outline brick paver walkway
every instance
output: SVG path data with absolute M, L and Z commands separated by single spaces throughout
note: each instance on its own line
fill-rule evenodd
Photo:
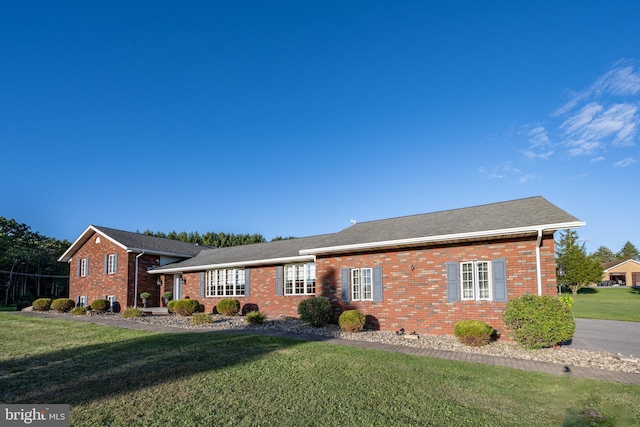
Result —
M 640 373 L 627 373 L 552 363 L 477 354 L 410 347 L 375 342 L 371 342 L 324 337 L 319 335 L 291 333 L 265 330 L 264 332 L 247 331 L 246 333 L 261 333 L 265 335 L 276 336 L 284 338 L 319 342 L 378 350 L 412 355 L 483 364 L 544 373 L 555 375 L 565 375 L 614 382 L 634 384 L 640 384 Z M 124 320 L 114 316 L 73 316 L 65 319 L 152 332 L 175 333 L 211 332 L 210 330 L 202 329 L 197 330 L 138 323 Z M 26 312 L 16 312 L 16 314 L 42 317 L 47 316 L 59 318 L 58 316 L 40 313 Z M 232 331 L 236 333 L 240 331 Z

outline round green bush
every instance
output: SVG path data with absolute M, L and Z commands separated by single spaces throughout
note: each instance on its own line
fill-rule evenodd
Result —
M 59 298 L 54 300 L 51 304 L 50 309 L 57 311 L 55 312 L 65 313 L 69 311 L 75 307 L 75 303 L 73 300 L 66 298 Z
M 266 315 L 263 314 L 258 311 L 252 311 L 246 314 L 246 322 L 252 325 L 263 325 L 266 319 Z
M 198 311 L 200 306 L 198 301 L 194 299 L 183 299 L 179 300 L 174 300 L 172 307 L 173 312 L 181 316 L 190 316 Z
M 102 312 L 106 311 L 109 307 L 110 304 L 108 300 L 104 299 L 95 299 L 91 304 L 91 309 L 95 311 Z
M 314 327 L 321 327 L 327 324 L 331 320 L 332 311 L 329 300 L 324 297 L 310 297 L 312 298 L 305 299 L 300 302 L 297 308 L 298 313 L 301 319 L 307 322 Z
M 562 295 L 557 298 L 561 301 L 571 308 L 572 308 L 574 304 L 574 300 L 571 296 L 567 295 Z
M 220 300 L 216 306 L 217 312 L 221 314 L 229 316 L 233 316 L 237 314 L 240 310 L 240 302 L 236 299 L 229 298 L 225 298 Z
M 342 330 L 348 332 L 359 332 L 363 330 L 366 321 L 366 317 L 363 313 L 358 310 L 353 309 L 343 311 L 339 317 L 338 322 L 339 325 Z
M 169 313 L 175 313 L 174 307 L 176 303 L 179 300 L 172 300 L 167 303 L 167 308 Z
M 121 317 L 126 318 L 136 318 L 145 316 L 144 312 L 142 309 L 135 307 L 127 307 L 126 309 L 122 311 L 121 316 Z
M 509 302 L 502 316 L 503 321 L 510 332 L 512 338 L 527 348 L 534 349 L 554 346 L 572 338 L 575 331 L 575 321 L 570 307 L 555 297 L 547 296 L 525 295 L 514 299 Z
M 208 324 L 212 323 L 212 320 L 210 314 L 206 313 L 195 313 L 190 317 L 189 322 L 191 326 L 194 326 Z
M 54 301 L 50 298 L 40 298 L 33 301 L 33 309 L 36 311 L 49 311 L 52 303 Z
M 471 346 L 480 346 L 488 344 L 495 330 L 482 321 L 476 320 L 462 320 L 455 324 L 454 331 L 454 336 L 463 344 Z
M 69 312 L 73 315 L 86 315 L 87 311 L 85 307 L 79 306 L 74 308 Z

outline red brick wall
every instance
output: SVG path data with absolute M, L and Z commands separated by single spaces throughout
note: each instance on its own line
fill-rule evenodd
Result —
M 101 299 L 108 295 L 115 295 L 121 308 L 134 305 L 135 254 L 129 253 L 108 239 L 94 233 L 89 239 L 73 256 L 70 265 L 69 297 L 75 301 L 77 296 L 87 295 L 89 305 L 96 299 Z M 157 306 L 159 302 L 159 289 L 156 283 L 157 278 L 146 273 L 147 267 L 160 264 L 157 256 L 142 255 L 139 259 L 138 295 L 147 289 L 152 295 L 151 306 Z M 117 274 L 104 274 L 104 254 L 118 254 Z M 88 258 L 88 274 L 85 278 L 78 276 L 78 260 Z M 100 242 L 96 244 L 96 237 L 100 236 Z M 142 301 L 138 300 L 138 306 Z
M 454 303 L 447 303 L 446 274 L 445 262 L 452 261 L 489 260 L 506 257 L 508 299 L 527 294 L 537 294 L 536 255 L 536 238 L 525 240 L 501 240 L 488 244 L 472 243 L 462 246 L 443 246 L 382 252 L 363 253 L 338 256 L 319 256 L 316 261 L 316 294 L 330 298 L 338 313 L 345 309 L 356 308 L 368 315 L 369 323 L 383 330 L 393 331 L 402 328 L 409 332 L 414 331 L 427 334 L 452 334 L 455 323 L 465 319 L 478 319 L 503 332 L 504 326 L 500 318 L 506 304 L 488 301 L 462 301 Z M 280 315 L 297 316 L 297 304 L 309 296 L 276 296 L 276 266 L 250 268 L 250 297 L 236 297 L 242 304 L 256 304 L 261 312 L 274 317 Z M 346 305 L 341 302 L 341 292 L 340 277 L 342 268 L 374 267 L 382 265 L 383 279 L 383 302 L 357 301 Z M 542 290 L 544 295 L 555 295 L 555 260 L 552 234 L 544 237 L 540 250 L 542 269 Z M 199 300 L 205 307 L 205 312 L 211 312 L 221 297 L 200 297 L 200 272 L 184 274 L 183 294 Z
M 317 257 L 316 267 L 323 294 L 333 300 L 340 310 L 357 308 L 367 315 L 370 324 L 384 330 L 398 330 L 403 327 L 407 332 L 414 331 L 429 334 L 452 334 L 455 325 L 459 320 L 470 319 L 483 320 L 497 330 L 504 331 L 501 315 L 507 303 L 487 301 L 463 301 L 447 303 L 446 262 L 453 261 L 489 260 L 506 257 L 508 299 L 527 294 L 537 294 L 536 255 L 536 238 L 528 240 L 497 241 L 489 244 L 470 244 L 462 246 L 445 246 L 412 250 L 399 250 L 391 252 L 354 254 L 335 257 Z M 359 268 L 382 266 L 383 280 L 383 302 L 355 301 L 346 304 L 341 302 L 340 272 L 342 268 Z M 542 279 L 543 294 L 552 295 L 556 294 L 553 237 L 549 236 L 544 239 L 541 249 Z

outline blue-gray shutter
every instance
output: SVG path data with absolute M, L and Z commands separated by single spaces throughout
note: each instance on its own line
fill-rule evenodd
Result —
M 500 258 L 492 260 L 493 287 L 493 300 L 502 302 L 507 300 L 506 265 L 506 258 Z
M 79 277 L 80 277 L 81 271 L 81 264 L 82 260 L 80 259 L 78 259 L 77 266 L 77 272 L 76 276 Z
M 86 260 L 86 276 L 89 276 L 89 257 L 87 257 Z
M 114 274 L 117 274 L 118 272 L 118 255 L 116 252 L 114 255 Z
M 344 267 L 341 271 L 341 298 L 342 302 L 350 302 L 350 269 Z
M 105 254 L 104 257 L 104 267 L 103 272 L 104 274 L 108 274 L 108 254 Z
M 276 296 L 282 296 L 283 294 L 283 266 L 276 266 Z
M 382 267 L 378 266 L 372 268 L 373 280 L 373 302 L 383 302 L 383 295 L 382 272 Z
M 204 272 L 200 272 L 200 297 L 205 297 L 205 274 Z
M 447 302 L 456 302 L 460 300 L 459 291 L 460 293 L 459 284 L 459 278 L 458 280 L 459 273 L 458 262 L 446 262 L 447 282 Z
M 245 267 L 244 273 L 245 271 L 245 292 L 244 296 L 249 297 L 250 295 L 250 269 L 246 268 Z

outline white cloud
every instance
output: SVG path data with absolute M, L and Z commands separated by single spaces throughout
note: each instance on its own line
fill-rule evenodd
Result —
M 592 163 L 597 163 L 602 161 L 606 159 L 602 156 L 598 156 L 598 157 L 593 158 L 589 161 Z
M 622 168 L 627 167 L 637 162 L 636 161 L 635 159 L 631 157 L 627 157 L 627 158 L 621 160 L 613 164 L 614 167 L 618 168 Z
M 521 170 L 513 167 L 511 160 L 498 165 L 490 171 L 488 171 L 483 167 L 478 168 L 478 172 L 485 176 L 489 178 L 496 179 L 503 179 L 507 178 L 514 181 L 518 184 L 524 183 L 529 181 L 535 179 L 536 175 L 534 174 L 524 174 Z

